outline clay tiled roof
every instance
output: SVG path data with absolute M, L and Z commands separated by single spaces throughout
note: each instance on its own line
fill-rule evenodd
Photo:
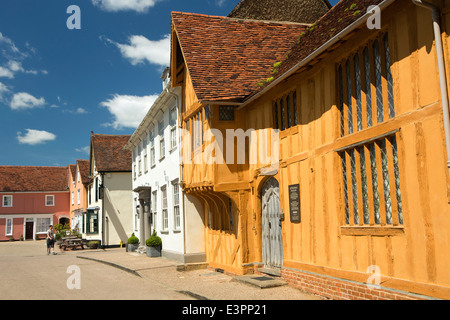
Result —
M 351 0 L 342 0 L 310 27 L 296 40 L 296 44 L 290 49 L 286 58 L 281 64 L 273 78 L 276 79 L 281 76 L 317 50 L 335 36 L 364 15 L 370 5 L 379 5 L 383 0 L 361 0 L 357 1 Z M 262 88 L 257 89 L 254 94 L 261 90 Z
M 192 81 L 198 100 L 240 100 L 247 96 L 257 88 L 257 83 L 267 76 L 267 71 L 273 69 L 273 64 L 285 58 L 286 53 L 295 43 L 300 34 L 305 31 L 306 26 L 294 23 L 276 23 L 260 21 L 244 20 L 231 18 L 187 13 L 172 12 L 172 20 Z
M 49 167 L 27 166 L 0 166 L 0 191 L 5 192 L 26 192 L 49 191 L 67 191 L 68 189 L 67 167 Z
M 331 7 L 330 3 L 326 0 L 241 0 L 229 15 L 229 17 L 245 19 L 265 20 L 276 21 L 286 21 L 311 24 L 313 23 L 327 12 Z
M 77 160 L 77 163 L 79 170 L 81 178 L 81 182 L 84 184 L 86 184 L 90 183 L 91 179 L 89 179 L 89 164 L 90 166 L 89 160 Z
M 132 135 L 114 135 L 92 134 L 91 137 L 91 148 L 94 158 L 96 167 L 98 172 L 125 172 L 132 171 L 132 158 L 131 151 L 122 149 L 130 138 Z

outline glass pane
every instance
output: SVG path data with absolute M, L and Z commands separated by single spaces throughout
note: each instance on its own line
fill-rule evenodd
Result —
M 290 97 L 289 94 L 286 98 L 286 102 L 287 116 L 287 128 L 290 128 L 291 126 L 291 108 Z
M 386 223 L 388 224 L 392 224 L 392 207 L 390 195 L 389 173 L 388 172 L 388 162 L 386 150 L 386 140 L 384 139 L 380 141 L 381 155 L 382 164 L 383 182 L 383 186 L 385 199 L 386 215 Z
M 343 75 L 342 66 L 339 66 L 338 72 L 339 90 L 339 103 L 338 107 L 340 112 L 340 117 L 341 133 L 341 137 L 343 137 L 345 133 L 344 114 L 344 99 L 343 84 L 344 78 L 343 80 Z
M 386 74 L 388 90 L 389 113 L 389 117 L 391 118 L 395 117 L 394 101 L 393 90 L 393 78 L 391 72 L 389 45 L 388 34 L 385 34 L 384 39 L 385 58 L 386 64 L 385 69 L 386 67 Z
M 349 214 L 348 195 L 347 176 L 347 170 L 346 157 L 346 153 L 344 152 L 342 152 L 340 156 L 341 156 L 342 162 L 343 186 L 344 190 L 344 198 L 345 210 L 345 214 L 346 224 L 349 224 Z
M 377 98 L 376 96 L 377 102 L 377 122 L 380 123 L 384 121 L 383 118 L 383 108 L 382 87 L 382 80 L 381 65 L 380 48 L 378 40 L 375 40 L 375 41 L 373 45 L 374 54 L 375 66 L 376 86 Z
M 371 79 L 370 64 L 370 60 L 368 47 L 366 47 L 363 52 L 364 56 L 365 81 L 366 100 L 367 116 L 367 124 L 369 128 L 373 125 L 372 116 L 372 107 L 371 86 Z
M 360 63 L 359 54 L 356 54 L 354 58 L 355 79 L 355 88 L 357 107 L 356 105 L 357 111 L 357 131 L 362 130 L 362 115 L 361 94 L 361 82 L 360 67 Z
M 234 121 L 234 106 L 219 106 L 219 120 L 222 121 Z
M 298 125 L 298 118 L 297 101 L 297 96 L 295 91 L 293 94 L 293 102 L 294 118 L 294 125 Z
M 285 128 L 285 113 L 283 101 L 282 99 L 280 102 L 280 109 L 281 125 L 281 130 L 285 130 L 286 126 Z
M 398 157 L 398 152 L 396 138 L 395 136 L 391 138 L 390 137 L 391 144 L 392 142 L 393 154 L 394 170 L 395 176 L 395 180 L 396 194 L 397 200 L 398 218 L 399 224 L 403 224 L 402 208 L 402 204 L 400 186 L 399 168 Z
M 365 149 L 363 146 L 359 148 L 360 158 L 361 180 L 362 189 L 363 211 L 364 224 L 368 224 L 370 223 L 369 216 L 369 206 L 368 201 L 369 197 L 368 195 L 367 180 L 367 176 L 365 158 Z
M 352 106 L 352 86 L 351 75 L 350 60 L 347 60 L 346 65 L 346 69 L 347 89 L 347 95 L 348 115 L 348 133 L 351 134 L 353 133 L 353 129 Z
M 375 146 L 373 143 L 368 146 L 370 154 L 371 169 L 372 177 L 373 194 L 374 204 L 373 202 L 374 210 L 374 218 L 375 224 L 380 224 L 380 203 L 378 189 L 378 180 L 377 169 L 375 151 Z
M 358 205 L 357 183 L 356 167 L 355 158 L 355 151 L 356 150 L 352 149 L 349 152 L 350 156 L 351 166 L 351 176 L 353 203 L 354 224 L 357 225 L 359 224 Z

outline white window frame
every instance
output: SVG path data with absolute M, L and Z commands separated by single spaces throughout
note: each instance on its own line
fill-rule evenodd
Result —
M 142 156 L 141 152 L 142 154 L 142 148 L 141 143 L 140 141 L 137 148 L 137 152 L 138 156 L 137 155 L 138 163 L 138 176 L 141 176 L 142 174 L 142 162 L 141 160 Z
M 152 205 L 153 223 L 153 229 L 156 229 L 157 227 L 157 190 L 156 190 L 152 192 L 152 202 L 151 207 Z
M 147 133 L 143 141 L 144 161 L 143 159 L 144 165 L 144 173 L 147 173 L 148 171 L 148 140 Z
M 13 196 L 11 195 L 3 195 L 2 200 L 2 207 L 13 207 Z M 6 199 L 9 198 L 10 200 L 10 205 L 5 205 L 5 199 Z
M 71 204 L 74 205 L 75 204 L 74 197 L 74 191 L 72 191 L 71 194 Z
M 180 230 L 181 226 L 181 220 L 180 207 L 179 203 L 180 203 L 179 199 L 180 195 L 180 190 L 178 182 L 178 178 L 177 180 L 172 181 L 172 186 L 173 206 L 174 226 L 174 230 Z
M 158 127 L 160 140 L 159 147 L 159 153 L 160 151 L 159 159 L 160 161 L 164 159 L 165 155 L 165 146 L 164 127 L 164 119 L 160 120 L 162 121 L 158 121 Z
M 8 236 L 12 236 L 13 234 L 13 218 L 6 218 L 5 231 L 5 235 Z M 8 230 L 8 222 L 10 222 L 10 229 L 8 233 Z
M 80 205 L 81 203 L 81 193 L 80 189 L 77 189 L 77 204 Z
M 177 124 L 177 107 L 174 107 L 170 109 L 169 114 L 171 130 L 170 133 L 170 145 L 171 151 L 172 151 L 177 148 L 177 136 L 176 132 Z
M 52 224 L 51 221 L 52 218 L 48 217 L 44 218 L 43 217 L 41 218 L 36 218 L 36 234 L 42 234 L 46 233 L 50 225 Z M 45 222 L 44 220 L 45 218 Z
M 53 206 L 51 207 L 55 206 L 55 196 L 53 195 L 45 195 L 45 206 Z M 48 199 L 52 198 L 50 199 L 52 199 L 52 204 L 48 204 Z
M 162 230 L 167 231 L 169 227 L 168 204 L 167 206 L 167 186 L 163 186 L 161 189 L 161 195 L 162 203 L 161 201 L 162 215 Z

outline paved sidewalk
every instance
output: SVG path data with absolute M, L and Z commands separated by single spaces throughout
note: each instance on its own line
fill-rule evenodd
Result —
M 97 250 L 80 250 L 69 252 L 76 255 L 78 259 L 86 259 L 109 265 L 129 272 L 159 286 L 183 293 L 192 298 L 214 300 L 321 300 L 321 298 L 311 294 L 305 293 L 300 290 L 287 285 L 262 289 L 239 281 L 241 277 L 234 277 L 226 274 L 215 272 L 206 268 L 196 270 L 184 271 L 177 270 L 178 262 L 162 257 L 154 258 L 150 258 L 143 254 L 126 252 L 124 248 Z

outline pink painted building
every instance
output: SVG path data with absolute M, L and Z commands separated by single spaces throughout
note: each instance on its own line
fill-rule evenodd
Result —
M 70 195 L 70 225 L 71 229 L 76 231 L 80 233 L 84 233 L 84 214 L 86 210 L 88 202 L 88 196 L 87 187 L 91 180 L 89 177 L 89 173 L 90 165 L 89 160 L 77 160 L 77 164 L 68 166 L 69 177 Z
M 70 199 L 67 170 L 67 167 L 0 166 L 0 241 L 7 241 L 12 238 L 18 240 L 22 235 L 24 239 L 29 239 L 44 238 L 49 225 L 53 225 L 68 220 L 70 212 Z

